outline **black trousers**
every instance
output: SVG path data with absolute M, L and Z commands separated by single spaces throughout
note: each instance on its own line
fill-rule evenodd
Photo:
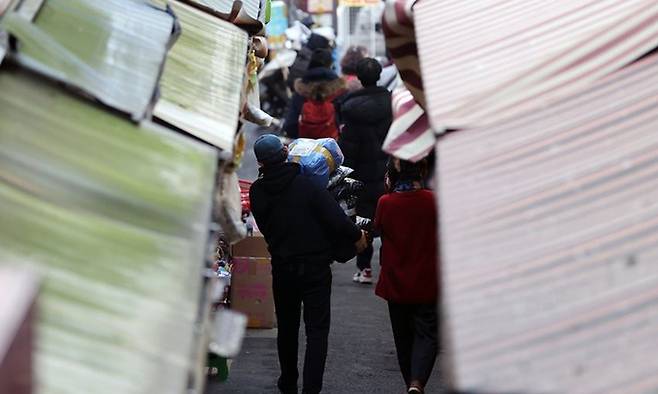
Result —
M 374 253 L 374 249 L 372 244 L 368 244 L 370 245 L 361 253 L 357 254 L 356 259 L 356 265 L 359 270 L 370 269 L 371 267 L 371 261 Z
M 303 303 L 303 314 L 306 332 L 306 350 L 303 373 L 303 393 L 321 393 L 328 346 L 328 339 L 330 324 L 330 303 L 332 276 L 329 261 L 325 263 L 286 263 L 273 265 L 273 291 L 278 327 L 277 343 L 281 374 L 277 385 L 282 393 L 297 393 L 297 381 L 299 376 L 297 367 L 298 353 L 298 342 L 301 308 Z
M 418 382 L 424 387 L 430 376 L 435 363 L 439 346 L 437 304 L 398 304 L 388 301 L 389 312 L 399 365 L 407 387 L 413 382 Z

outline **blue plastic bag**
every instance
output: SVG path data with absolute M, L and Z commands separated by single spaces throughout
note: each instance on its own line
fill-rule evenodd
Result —
M 327 188 L 329 180 L 331 174 L 343 164 L 344 157 L 340 148 L 335 140 L 331 138 L 317 139 L 318 140 L 301 138 L 292 142 L 289 146 L 289 152 L 288 161 L 299 163 L 301 167 L 302 174 L 308 177 L 320 187 Z

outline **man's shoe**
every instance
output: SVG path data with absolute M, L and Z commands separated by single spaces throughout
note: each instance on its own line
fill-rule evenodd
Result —
M 371 284 L 373 283 L 372 270 L 370 269 L 363 269 L 365 270 L 361 271 L 359 279 L 358 278 L 359 283 L 364 284 Z
M 360 280 L 362 272 L 359 269 L 353 276 L 353 282 L 358 283 Z

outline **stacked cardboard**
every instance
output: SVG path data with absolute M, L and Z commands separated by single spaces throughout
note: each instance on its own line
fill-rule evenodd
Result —
M 272 291 L 271 258 L 264 237 L 259 232 L 253 235 L 244 239 L 232 247 L 233 267 L 231 283 L 231 305 L 234 310 L 244 313 L 248 316 L 248 328 L 273 328 L 276 324 Z

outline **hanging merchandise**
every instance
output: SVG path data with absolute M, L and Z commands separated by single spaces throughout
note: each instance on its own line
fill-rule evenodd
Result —
M 217 158 L 215 150 L 179 134 L 147 122 L 137 125 L 90 102 L 72 95 L 55 84 L 16 67 L 0 69 L 0 259 L 0 264 L 31 268 L 44 277 L 36 333 L 38 339 L 35 360 L 36 379 L 40 394 L 116 394 L 183 393 L 187 388 L 201 289 L 201 273 L 210 216 L 212 191 Z
M 21 6 L 3 16 L 0 29 L 4 29 L 17 40 L 17 50 L 11 53 L 18 63 L 85 92 L 107 105 L 129 114 L 136 120 L 144 118 L 150 109 L 174 24 L 174 17 L 143 2 L 134 1 L 108 0 L 101 2 L 93 0 L 49 0 L 44 2 L 33 20 L 26 18 L 21 12 Z
M 178 1 L 170 1 L 170 5 L 180 20 L 182 32 L 179 38 L 168 54 L 161 82 L 161 97 L 155 106 L 154 113 L 156 117 L 193 135 L 227 152 L 232 152 L 240 108 L 240 97 L 243 80 L 245 58 L 247 54 L 247 34 L 237 27 Z
M 242 219 L 242 206 L 241 193 L 237 173 L 231 169 L 227 169 L 220 177 L 219 181 L 220 186 L 215 196 L 215 206 L 214 219 L 221 227 L 228 242 L 233 243 L 238 241 L 247 235 L 247 228 Z
M 273 121 L 273 117 L 261 109 L 259 80 L 258 77 L 258 71 L 263 62 L 262 58 L 256 55 L 256 49 L 258 48 L 261 55 L 266 56 L 267 50 L 267 44 L 264 37 L 254 37 L 252 40 L 252 48 L 249 53 L 248 59 L 247 70 L 246 103 L 243 112 L 244 119 L 261 126 L 269 127 Z
M 335 140 L 331 138 L 326 138 L 317 140 L 300 138 L 292 142 L 289 147 L 289 152 L 288 161 L 299 163 L 302 169 L 302 174 L 312 179 L 316 184 L 322 188 L 326 188 L 328 184 L 331 174 L 342 165 L 344 158 L 342 151 Z

